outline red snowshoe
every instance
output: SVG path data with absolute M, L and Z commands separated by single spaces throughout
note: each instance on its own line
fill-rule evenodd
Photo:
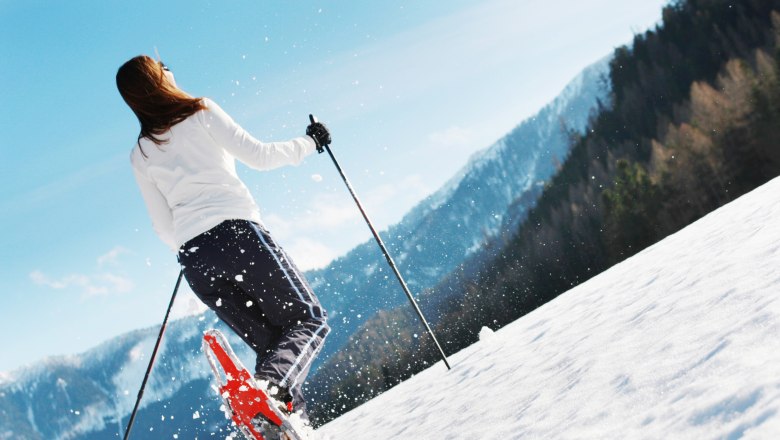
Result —
M 287 416 L 279 407 L 280 403 L 273 400 L 268 396 L 267 392 L 260 387 L 232 350 L 223 334 L 217 330 L 212 329 L 204 333 L 203 349 L 214 372 L 218 385 L 218 392 L 224 401 L 226 413 L 233 421 L 241 433 L 249 440 L 304 440 L 301 436 L 296 433 Z

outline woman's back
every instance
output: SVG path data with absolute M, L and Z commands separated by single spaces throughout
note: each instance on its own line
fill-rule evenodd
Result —
M 315 149 L 315 143 L 308 137 L 300 137 L 287 142 L 263 143 L 252 137 L 239 126 L 213 101 L 204 97 L 203 102 L 208 109 L 198 111 L 172 127 L 159 138 L 168 141 L 159 145 L 143 137 L 133 149 L 131 155 L 131 161 L 145 197 L 155 199 L 142 187 L 153 185 L 163 199 L 147 203 L 157 231 L 171 247 L 176 247 L 225 220 L 244 219 L 261 223 L 259 209 L 248 189 L 237 175 L 235 165 L 236 157 L 255 169 L 269 169 L 288 164 L 296 164 Z M 170 222 L 169 232 L 163 225 Z

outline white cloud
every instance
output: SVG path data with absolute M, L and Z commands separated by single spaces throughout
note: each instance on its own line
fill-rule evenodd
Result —
M 116 264 L 119 256 L 123 254 L 129 253 L 129 250 L 121 246 L 116 246 L 105 254 L 98 257 L 97 262 L 99 266 L 103 266 L 105 264 Z
M 306 218 L 301 226 L 308 228 L 324 228 L 337 227 L 355 219 L 358 213 L 354 205 L 350 203 L 351 199 L 347 200 L 343 197 L 324 196 L 315 200 L 312 206 L 306 210 Z
M 61 289 L 66 288 L 68 284 L 67 280 L 59 281 L 55 281 L 51 280 L 44 274 L 40 271 L 36 270 L 29 274 L 30 278 L 34 283 L 40 285 L 44 285 L 56 289 Z
M 364 222 L 354 200 L 343 192 L 320 195 L 306 208 L 288 217 L 283 218 L 274 214 L 263 215 L 264 221 L 275 236 L 281 239 L 292 238 L 302 233 L 317 234 L 324 230 L 331 230 L 343 227 L 353 227 Z M 420 175 L 410 175 L 374 187 L 358 196 L 372 220 L 376 217 L 378 228 L 385 228 L 392 222 L 398 221 L 403 213 L 398 210 L 398 206 L 405 206 L 412 202 L 420 200 L 429 194 L 431 190 Z
M 371 235 L 366 227 L 358 209 L 351 197 L 339 188 L 339 194 L 324 194 L 320 196 L 304 209 L 299 210 L 284 218 L 274 214 L 263 215 L 263 219 L 276 240 L 282 245 L 302 271 L 323 267 L 335 258 L 342 255 L 359 244 L 371 239 Z M 431 190 L 420 175 L 409 175 L 372 188 L 359 195 L 364 206 L 376 229 L 380 231 L 399 221 L 407 211 L 404 207 L 420 200 L 430 194 Z
M 177 297 L 173 308 L 171 312 L 171 318 L 175 319 L 188 316 L 197 315 L 205 311 L 209 308 L 199 300 L 186 283 L 182 283 L 181 290 Z
M 118 293 L 123 293 L 128 292 L 132 290 L 134 286 L 133 282 L 128 278 L 113 274 L 105 273 L 92 278 L 98 282 L 102 282 L 108 285 L 111 290 Z
M 79 292 L 83 298 L 130 292 L 135 288 L 135 284 L 129 277 L 109 271 L 102 267 L 111 266 L 116 270 L 121 255 L 133 253 L 128 249 L 118 245 L 96 258 L 96 271 L 92 273 L 72 273 L 60 276 L 53 276 L 36 269 L 29 273 L 29 278 L 34 284 L 56 290 L 62 290 L 70 292 Z
M 290 221 L 274 213 L 262 213 L 262 219 L 264 224 L 268 228 L 275 238 L 280 238 L 289 236 L 289 235 L 292 230 L 292 226 Z
M 471 130 L 456 126 L 452 126 L 443 130 L 432 133 L 428 135 L 428 140 L 436 146 L 445 147 L 459 147 L 468 145 L 469 147 L 471 145 L 474 137 L 473 131 Z
M 301 237 L 292 241 L 289 245 L 285 246 L 286 251 L 301 271 L 306 271 L 312 269 L 320 268 L 325 266 L 337 256 L 332 248 L 309 238 Z
M 378 186 L 367 192 L 363 203 L 377 229 L 384 229 L 401 220 L 402 216 L 408 212 L 408 206 L 412 206 L 431 193 L 432 189 L 426 184 L 422 176 L 418 175 L 409 175 Z M 353 209 L 357 212 L 357 208 L 353 205 Z
M 133 282 L 129 279 L 125 277 L 109 273 L 103 273 L 91 275 L 77 274 L 70 274 L 57 279 L 53 279 L 39 270 L 34 270 L 29 275 L 30 279 L 36 284 L 57 290 L 74 289 L 79 290 L 82 295 L 87 297 L 117 293 L 125 293 L 131 291 L 134 286 Z
M 283 239 L 296 236 L 302 231 L 316 232 L 325 229 L 335 229 L 358 219 L 360 214 L 351 198 L 347 198 L 342 195 L 324 194 L 313 201 L 311 205 L 300 211 L 294 213 L 290 216 L 283 217 L 272 213 L 263 215 L 263 221 L 276 238 Z

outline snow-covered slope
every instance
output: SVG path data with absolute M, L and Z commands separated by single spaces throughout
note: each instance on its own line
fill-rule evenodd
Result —
M 725 438 L 780 439 L 780 177 L 716 211 L 683 230 L 575 288 L 510 325 L 492 334 L 483 330 L 482 340 L 452 357 L 453 370 L 448 372 L 440 363 L 318 430 L 324 438 L 347 439 L 370 435 L 374 440 L 407 438 L 446 439 L 564 438 L 569 439 L 679 438 L 694 439 Z

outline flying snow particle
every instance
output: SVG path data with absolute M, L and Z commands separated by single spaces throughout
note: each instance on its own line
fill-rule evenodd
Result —
M 188 252 L 194 253 L 195 252 L 200 248 L 196 246 L 197 247 L 190 247 L 192 248 L 188 249 Z
M 253 303 L 251 300 L 246 302 L 246 307 L 250 307 L 254 304 Z
M 216 305 L 217 307 L 221 307 L 222 305 L 222 299 L 220 298 L 218 298 L 217 302 L 216 300 Z
M 192 416 L 193 419 L 199 419 L 200 417 L 199 411 L 195 411 Z
M 311 178 L 314 182 L 318 182 L 318 183 L 322 181 L 323 179 L 323 177 L 319 174 L 313 174 L 311 177 Z
M 243 275 L 240 274 L 235 276 L 235 280 L 239 282 L 243 282 Z

